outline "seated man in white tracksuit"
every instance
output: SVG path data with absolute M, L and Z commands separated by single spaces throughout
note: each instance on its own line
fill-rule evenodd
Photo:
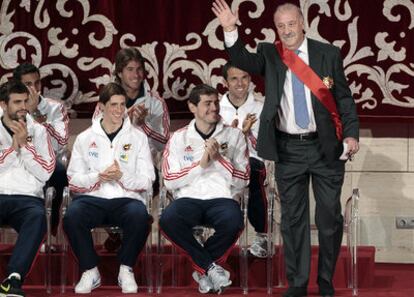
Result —
M 98 257 L 94 248 L 90 229 L 102 224 L 109 224 L 119 226 L 123 231 L 123 240 L 118 255 L 120 266 L 118 277 L 118 281 L 123 293 L 136 293 L 138 288 L 134 276 L 133 270 L 136 260 L 146 241 L 149 230 L 150 218 L 145 205 L 145 194 L 151 191 L 152 182 L 155 179 L 151 155 L 146 135 L 132 125 L 126 113 L 126 94 L 122 87 L 115 83 L 110 83 L 101 90 L 99 97 L 99 104 L 102 111 L 101 115 L 95 118 L 91 127 L 80 134 L 75 141 L 68 169 L 69 186 L 71 191 L 79 194 L 70 205 L 64 218 L 64 229 L 83 273 L 81 278 L 75 289 L 75 293 L 89 293 L 100 284 L 100 275 L 97 267 L 98 263 Z
M 0 86 L 0 105 L 3 111 L 0 123 L 0 225 L 5 224 L 9 225 L 18 232 L 18 237 L 7 267 L 7 278 L 0 284 L 0 296 L 9 296 L 22 297 L 26 295 L 21 288 L 24 279 L 30 268 L 46 232 L 46 225 L 43 189 L 46 182 L 50 177 L 55 167 L 55 157 L 50 138 L 44 126 L 34 121 L 28 113 L 29 91 L 25 85 L 18 81 L 13 80 Z
M 42 95 L 42 82 L 39 69 L 35 65 L 28 63 L 21 63 L 13 72 L 14 79 L 21 81 L 27 86 L 30 93 L 29 100 L 29 111 L 34 120 L 44 126 L 50 137 L 54 151 L 57 156 L 61 153 L 63 153 L 68 143 L 69 135 L 69 128 L 68 130 L 69 118 L 65 106 L 60 102 L 51 98 L 47 98 Z M 59 213 L 62 200 L 64 187 L 68 185 L 65 164 L 62 164 L 57 157 L 56 166 L 54 171 L 47 184 L 55 188 L 56 192 L 56 196 L 53 200 L 51 225 L 52 223 L 52 233 L 56 235 L 57 229 L 59 222 Z
M 158 173 L 160 166 L 160 160 L 159 160 L 170 135 L 170 119 L 167 105 L 165 101 L 156 91 L 152 91 L 150 86 L 146 78 L 145 59 L 137 48 L 133 47 L 119 49 L 115 56 L 113 75 L 115 82 L 121 85 L 124 89 L 127 96 L 126 105 L 130 119 L 133 125 L 139 128 L 147 135 L 155 169 L 156 178 L 153 184 L 154 197 L 159 190 Z M 109 236 L 104 245 L 108 251 L 114 251 L 119 247 L 120 241 L 120 237 L 118 233 L 109 233 Z M 93 119 L 100 114 L 98 106 L 96 107 Z
M 244 135 L 239 129 L 224 125 L 220 119 L 218 95 L 217 90 L 207 85 L 198 85 L 190 93 L 188 105 L 195 118 L 186 127 L 175 132 L 170 139 L 164 152 L 163 173 L 166 188 L 172 192 L 175 199 L 163 212 L 160 219 L 160 227 L 169 239 L 190 255 L 196 270 L 192 277 L 199 283 L 199 292 L 204 293 L 212 292 L 221 293 L 223 289 L 231 284 L 229 272 L 222 268 L 219 264 L 226 261 L 227 256 L 238 237 L 243 227 L 243 217 L 238 202 L 233 199 L 234 195 L 247 186 L 250 172 L 247 143 Z M 192 228 L 198 225 L 204 225 L 214 228 L 215 232 L 202 246 L 193 236 Z

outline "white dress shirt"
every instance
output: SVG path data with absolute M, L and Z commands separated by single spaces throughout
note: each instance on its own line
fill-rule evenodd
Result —
M 311 132 L 316 132 L 316 127 L 315 118 L 312 106 L 310 89 L 305 84 L 305 93 L 310 122 L 308 127 L 304 129 L 298 126 L 295 121 L 295 117 L 293 103 L 292 81 L 291 76 L 291 72 L 288 68 L 283 88 L 283 92 L 278 111 L 278 115 L 279 121 L 275 124 L 279 130 L 290 134 L 297 134 Z M 238 38 L 238 32 L 237 29 L 230 32 L 224 32 L 224 40 L 226 47 L 230 47 L 234 45 Z M 299 48 L 299 57 L 303 60 L 305 64 L 309 65 L 308 43 L 306 37 Z

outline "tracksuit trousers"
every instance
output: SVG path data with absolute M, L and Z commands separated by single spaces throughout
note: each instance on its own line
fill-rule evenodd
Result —
M 73 251 L 78 260 L 81 271 L 90 269 L 98 265 L 98 256 L 95 250 L 91 233 L 91 229 L 104 225 L 120 227 L 123 231 L 122 244 L 117 254 L 118 259 L 121 264 L 134 267 L 138 256 L 145 244 L 150 229 L 149 227 L 152 222 L 151 218 L 147 212 L 145 205 L 139 200 L 130 198 L 122 198 L 108 199 L 84 195 L 75 198 L 69 206 L 64 218 L 63 224 L 64 230 L 68 238 Z
M 19 273 L 23 279 L 29 271 L 41 244 L 46 232 L 46 222 L 44 200 L 38 197 L 21 195 L 8 195 L 0 194 L 0 225 L 10 225 L 18 234 L 17 240 L 11 257 L 8 264 L 7 275 L 14 272 Z
M 159 221 L 160 227 L 165 235 L 175 244 L 190 255 L 194 263 L 195 269 L 204 274 L 213 262 L 221 263 L 225 261 L 232 247 L 237 240 L 243 228 L 243 216 L 238 202 L 232 199 L 220 198 L 205 200 L 190 198 L 179 198 L 171 203 L 164 211 L 161 216 Z M 194 238 L 192 228 L 200 225 L 205 226 L 215 229 L 214 234 L 205 242 L 203 246 Z

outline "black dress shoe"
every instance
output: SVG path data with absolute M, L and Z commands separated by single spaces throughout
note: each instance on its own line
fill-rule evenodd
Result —
M 334 291 L 333 289 L 329 289 L 321 290 L 320 288 L 319 293 L 319 295 L 322 297 L 334 297 Z
M 306 297 L 307 295 L 307 288 L 303 287 L 290 287 L 281 295 L 284 297 Z

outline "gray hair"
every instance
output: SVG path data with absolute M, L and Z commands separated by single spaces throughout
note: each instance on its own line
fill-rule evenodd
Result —
M 277 6 L 274 14 L 275 15 L 278 13 L 282 13 L 286 11 L 296 10 L 298 14 L 300 19 L 303 21 L 304 19 L 303 14 L 301 10 L 297 5 L 290 3 L 287 3 Z

